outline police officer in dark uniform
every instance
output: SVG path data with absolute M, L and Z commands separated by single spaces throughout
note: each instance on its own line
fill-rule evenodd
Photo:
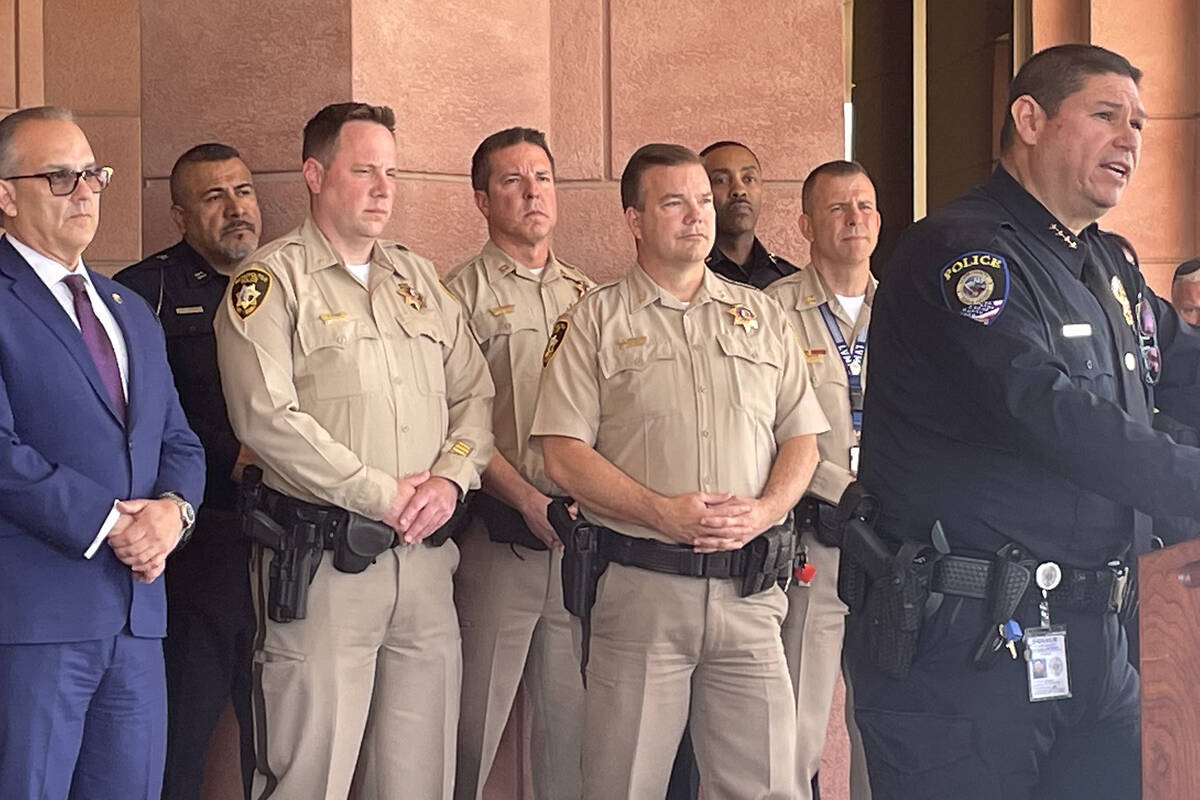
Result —
M 717 219 L 717 233 L 713 248 L 705 264 L 716 273 L 732 280 L 749 284 L 761 289 L 773 282 L 798 270 L 793 264 L 767 250 L 755 234 L 755 227 L 762 204 L 762 169 L 757 157 L 746 145 L 733 141 L 720 141 L 710 145 L 699 152 L 709 175 Z
M 176 161 L 170 176 L 171 214 L 183 241 L 119 272 L 115 279 L 139 293 L 157 313 L 165 331 L 168 356 L 184 412 L 205 447 L 208 479 L 195 533 L 187 547 L 172 555 L 167 564 L 168 635 L 164 642 L 168 698 L 168 737 L 163 799 L 190 800 L 199 796 L 209 739 L 220 713 L 232 698 L 241 733 L 242 770 L 247 787 L 253 762 L 250 703 L 250 658 L 254 628 L 248 577 L 249 540 L 241 536 L 236 515 L 236 478 L 253 457 L 236 439 L 227 420 L 218 370 L 212 319 L 225 295 L 230 273 L 257 246 L 262 226 L 252 176 L 235 148 L 210 142 L 191 148 Z
M 1176 402 L 1200 401 L 1200 339 L 1146 286 L 1129 243 L 1096 227 L 1095 220 L 1116 204 L 1138 163 L 1145 117 L 1136 86 L 1142 74 L 1119 55 L 1091 45 L 1063 45 L 1035 54 L 1013 81 L 1000 165 L 987 181 L 906 231 L 876 295 L 869 345 L 874 365 L 866 401 L 861 479 L 881 504 L 876 532 L 895 555 L 885 566 L 893 577 L 871 580 L 852 605 L 847 651 L 875 798 L 1136 798 L 1140 796 L 1139 687 L 1117 612 L 1128 584 L 1126 567 L 1149 540 L 1146 514 L 1200 515 L 1200 449 L 1177 444 L 1149 424 L 1156 387 L 1173 389 Z

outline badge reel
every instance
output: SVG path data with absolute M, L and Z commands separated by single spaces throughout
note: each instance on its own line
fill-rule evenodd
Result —
M 1064 699 L 1071 697 L 1069 670 L 1067 655 L 1067 634 L 1065 626 L 1050 624 L 1048 593 L 1060 584 L 1063 572 L 1057 563 L 1045 561 L 1036 568 L 1035 579 L 1043 597 L 1039 603 L 1040 627 L 1024 630 L 1025 654 L 1030 702 Z

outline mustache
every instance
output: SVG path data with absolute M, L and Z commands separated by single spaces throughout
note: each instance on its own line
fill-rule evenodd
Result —
M 256 232 L 256 228 L 253 223 L 245 220 L 239 220 L 222 227 L 220 234 L 224 235 L 242 230 L 248 231 L 252 233 Z

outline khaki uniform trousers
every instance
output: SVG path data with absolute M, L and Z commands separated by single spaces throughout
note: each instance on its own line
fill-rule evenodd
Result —
M 260 628 L 256 640 L 254 671 L 254 710 L 256 765 L 252 796 L 256 800 L 346 800 L 358 763 L 361 800 L 450 799 L 452 791 L 461 670 L 460 637 L 452 596 L 452 576 L 458 562 L 458 549 L 451 540 L 438 549 L 421 545 L 396 547 L 384 553 L 361 574 L 342 573 L 333 568 L 331 554 L 326 552 L 309 590 L 306 619 L 277 624 L 266 618 L 265 605 L 271 551 L 257 547 L 251 562 L 251 581 Z
M 482 520 L 473 519 L 462 541 L 462 560 L 455 578 L 455 600 L 462 629 L 463 685 L 459 725 L 457 780 L 454 795 L 459 800 L 480 800 L 522 677 L 532 706 L 531 757 L 534 797 L 538 800 L 578 800 L 582 795 L 581 746 L 584 692 L 580 671 L 579 626 L 562 605 L 561 554 L 492 542 Z
M 816 572 L 809 585 L 792 584 L 787 593 L 789 609 L 781 631 L 796 703 L 798 795 L 799 800 L 811 800 L 811 779 L 820 766 L 837 674 L 842 670 L 846 607 L 837 596 L 839 551 L 818 542 L 810 530 L 802 534 L 800 542 Z M 853 720 L 852 688 L 847 676 L 845 717 L 851 745 L 850 800 L 871 800 L 861 735 Z
M 592 615 L 584 739 L 584 779 L 586 800 L 662 800 L 685 722 L 690 722 L 705 800 L 792 800 L 795 796 L 795 708 L 779 631 L 786 609 L 785 594 L 777 587 L 742 599 L 735 580 L 668 575 L 612 564 L 601 579 Z

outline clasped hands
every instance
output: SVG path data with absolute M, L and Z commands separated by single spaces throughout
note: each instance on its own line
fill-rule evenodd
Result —
M 727 493 L 692 492 L 660 499 L 655 503 L 654 514 L 657 520 L 655 528 L 680 543 L 692 546 L 695 552 L 704 553 L 738 549 L 770 527 L 778 517 L 761 499 Z
M 448 479 L 438 476 L 431 476 L 427 469 L 417 473 L 397 478 L 397 492 L 382 521 L 394 529 L 404 544 L 414 544 L 421 541 L 433 533 L 450 519 L 456 507 L 459 491 L 457 485 Z
M 144 583 L 151 583 L 164 571 L 167 557 L 179 542 L 183 526 L 179 506 L 175 501 L 169 498 L 151 499 L 140 498 L 116 502 L 119 517 L 105 538 L 119 560 L 130 568 L 138 580 Z

